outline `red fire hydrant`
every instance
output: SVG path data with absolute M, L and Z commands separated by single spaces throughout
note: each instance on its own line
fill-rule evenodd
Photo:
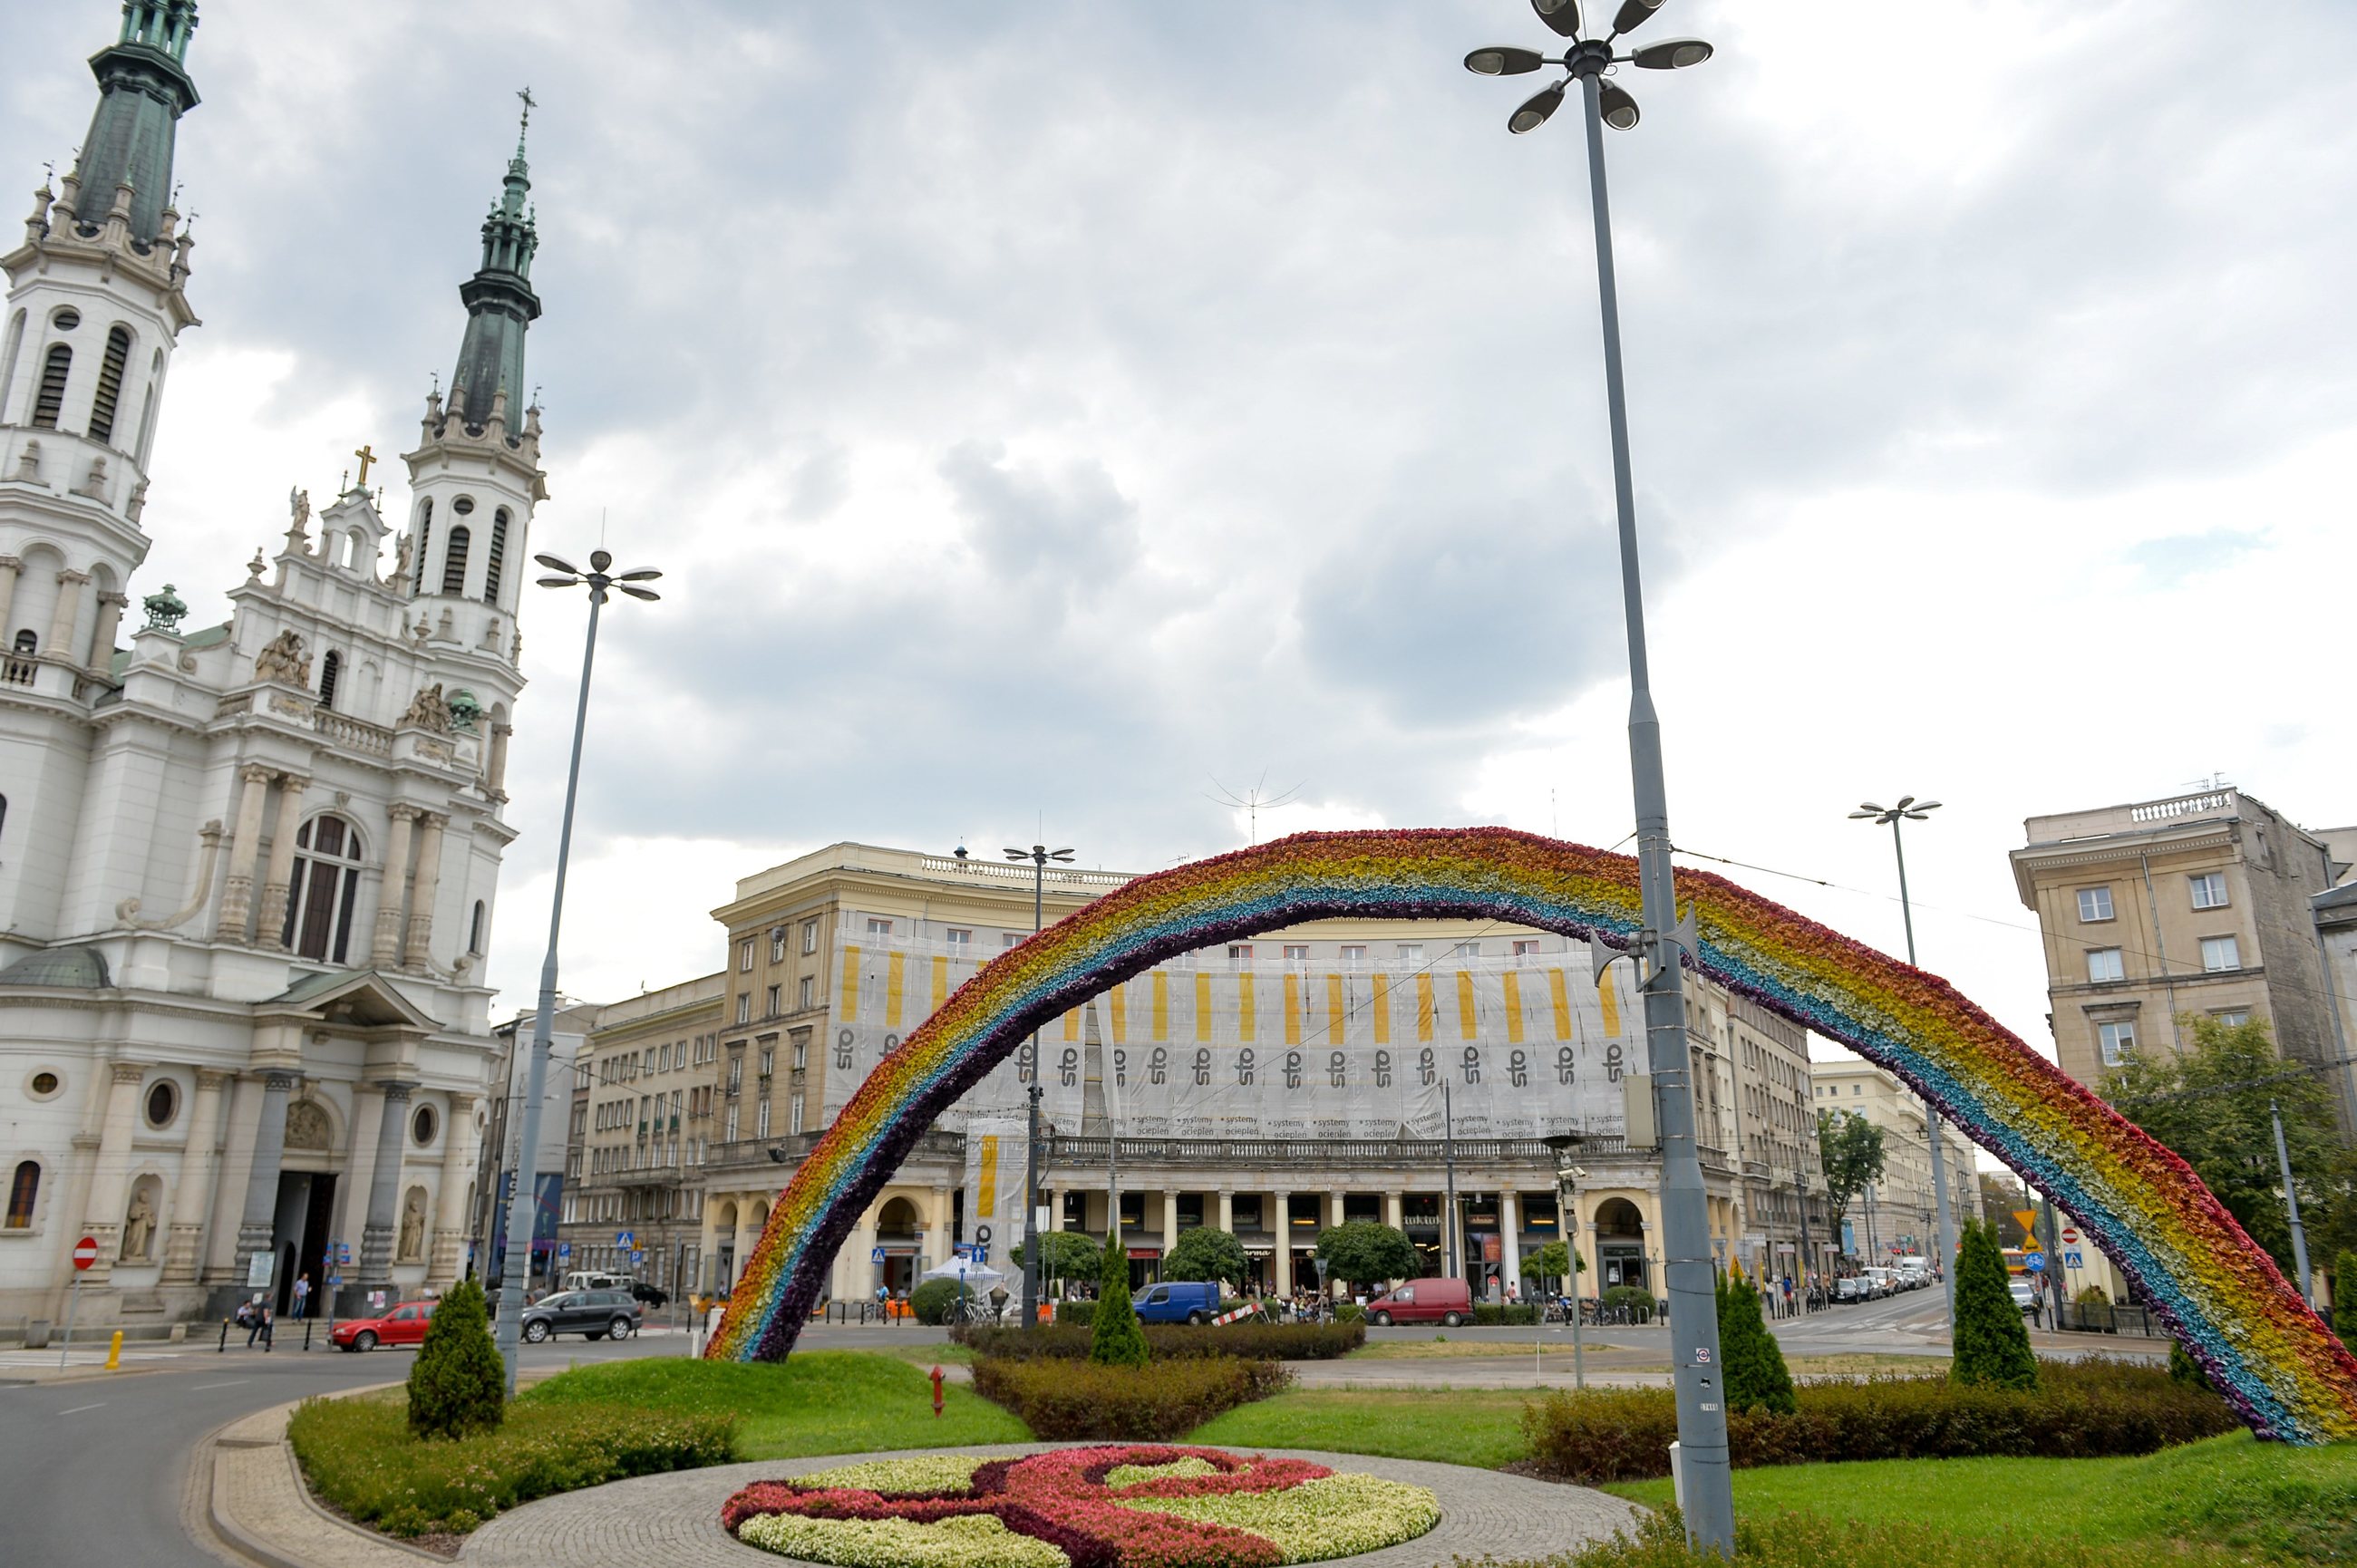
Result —
M 942 1390 L 944 1375 L 941 1367 L 936 1364 L 931 1369 L 930 1376 L 932 1386 L 932 1401 L 933 1412 L 938 1419 L 943 1412 L 943 1394 Z

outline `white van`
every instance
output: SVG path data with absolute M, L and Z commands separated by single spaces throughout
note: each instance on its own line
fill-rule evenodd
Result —
M 634 1283 L 631 1276 L 595 1271 L 576 1271 L 565 1275 L 565 1290 L 568 1292 L 590 1290 L 630 1290 Z

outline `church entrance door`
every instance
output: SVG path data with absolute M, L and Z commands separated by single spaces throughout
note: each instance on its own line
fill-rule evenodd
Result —
M 311 1281 L 310 1305 L 314 1310 L 323 1310 L 328 1296 L 328 1252 L 334 1225 L 336 1173 L 289 1171 L 281 1173 L 274 1247 L 280 1264 L 274 1283 L 274 1309 L 282 1319 L 291 1312 L 293 1283 L 297 1276 L 307 1273 Z

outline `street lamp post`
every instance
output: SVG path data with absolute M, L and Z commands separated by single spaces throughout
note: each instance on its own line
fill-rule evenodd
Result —
M 502 1362 L 506 1393 L 512 1399 L 516 1388 L 520 1327 L 536 1209 L 536 1153 L 544 1082 L 550 1058 L 558 970 L 558 944 L 599 614 L 610 588 L 642 600 L 656 600 L 660 595 L 640 585 L 661 577 L 661 572 L 645 568 L 609 575 L 612 555 L 601 549 L 592 552 L 587 573 L 550 553 L 534 557 L 550 573 L 537 580 L 544 587 L 588 586 L 590 608 L 555 865 L 549 940 L 542 972 L 521 1122 L 521 1134 L 503 1254 L 496 1339 Z
M 1022 1312 L 1026 1329 L 1037 1326 L 1041 1269 L 1039 1229 L 1038 1225 L 1039 1145 L 1039 1112 L 1044 1091 L 1039 1082 L 1040 1062 L 1039 1034 L 1035 1029 L 1030 1041 L 1032 1080 L 1027 1096 L 1028 1122 L 1026 1155 Z M 1009 861 L 1029 861 L 1035 867 L 1035 936 L 1042 929 L 1044 905 L 1044 871 L 1048 862 L 1071 863 L 1075 853 L 1070 846 L 1052 850 L 1040 843 L 1027 849 L 1008 847 L 1002 852 Z
M 1566 1239 L 1566 1271 L 1569 1280 L 1569 1316 L 1575 1362 L 1575 1389 L 1584 1391 L 1584 1358 L 1579 1283 L 1580 1262 L 1576 1230 L 1570 1220 L 1578 1183 L 1586 1179 L 1587 1171 L 1571 1161 L 1587 1136 L 1580 1133 L 1565 1133 L 1541 1140 L 1557 1155 L 1557 1229 Z
M 1604 72 L 1624 61 L 1647 70 L 1676 70 L 1710 59 L 1713 48 L 1699 39 L 1669 39 L 1616 56 L 1613 42 L 1652 18 L 1664 0 L 1624 0 L 1604 37 L 1583 38 L 1577 0 L 1532 0 L 1539 18 L 1566 44 L 1564 55 L 1551 59 L 1535 50 L 1500 47 L 1476 49 L 1464 61 L 1478 75 L 1519 75 L 1553 64 L 1566 69 L 1566 77 L 1526 101 L 1510 117 L 1508 130 L 1519 134 L 1543 124 L 1560 106 L 1571 81 L 1579 83 L 1584 109 L 1631 685 L 1629 725 L 1642 916 L 1631 947 L 1638 961 L 1663 1151 L 1662 1200 L 1678 1423 L 1689 1538 L 1695 1549 L 1734 1556 L 1733 1506 L 1706 1196 L 1696 1146 L 1681 962 L 1696 940 L 1678 920 L 1659 721 L 1650 689 L 1602 129 L 1630 129 L 1640 118 L 1635 99 Z
M 1943 1314 L 1953 1341 L 1955 1325 L 1954 1300 L 1955 1243 L 1945 1166 L 1943 1126 L 1931 1099 L 1924 1097 L 1923 1105 L 1932 1180 L 1940 1269 L 1943 1290 Z M 1903 796 L 1889 809 L 1867 801 L 1848 815 L 1852 818 L 1891 827 L 1899 879 L 1909 964 L 1918 965 L 1911 920 L 1911 905 L 1904 863 L 1902 820 L 1924 821 L 1941 803 Z

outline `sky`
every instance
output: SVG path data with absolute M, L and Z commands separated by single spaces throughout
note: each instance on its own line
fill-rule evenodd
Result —
M 529 86 L 543 317 L 529 338 L 550 479 L 532 547 L 662 568 L 664 598 L 605 618 L 561 960 L 567 993 L 610 1000 L 717 968 L 734 879 L 838 839 L 930 849 L 1070 843 L 1084 865 L 1146 871 L 1243 844 L 1252 824 L 1222 794 L 1291 794 L 1257 830 L 1503 823 L 1605 846 L 1631 833 L 1626 679 L 1584 146 L 1575 117 L 1509 137 L 1504 119 L 1533 84 L 1469 76 L 1468 48 L 1551 38 L 1517 0 L 851 6 L 746 0 L 421 0 L 397 6 L 209 0 L 188 62 L 205 100 L 182 124 L 177 175 L 197 216 L 192 303 L 161 420 L 138 595 L 172 581 L 207 625 L 257 543 L 276 548 L 290 485 L 328 494 L 358 446 L 401 451 L 462 335 L 459 300 Z M 2341 704 L 2357 432 L 2357 125 L 2345 112 L 2357 7 L 2286 0 L 2255 48 L 2217 4 L 1674 0 L 1640 37 L 1706 36 L 1717 56 L 1688 72 L 1626 72 L 1645 118 L 1608 145 L 1653 671 L 1676 843 L 1697 860 L 1873 945 L 1902 950 L 1889 834 L 1846 813 L 1906 793 L 1944 802 L 1907 843 L 1921 961 L 2050 1051 L 2040 949 L 2006 861 L 2029 815 L 2168 796 L 2222 777 L 2314 829 L 2357 822 Z M 489 968 L 500 1015 L 530 1005 L 544 945 L 584 603 L 547 594 L 526 605 L 508 860 Z M 0 0 L 0 177 L 70 162 L 95 97 L 83 59 L 115 34 L 103 0 Z

